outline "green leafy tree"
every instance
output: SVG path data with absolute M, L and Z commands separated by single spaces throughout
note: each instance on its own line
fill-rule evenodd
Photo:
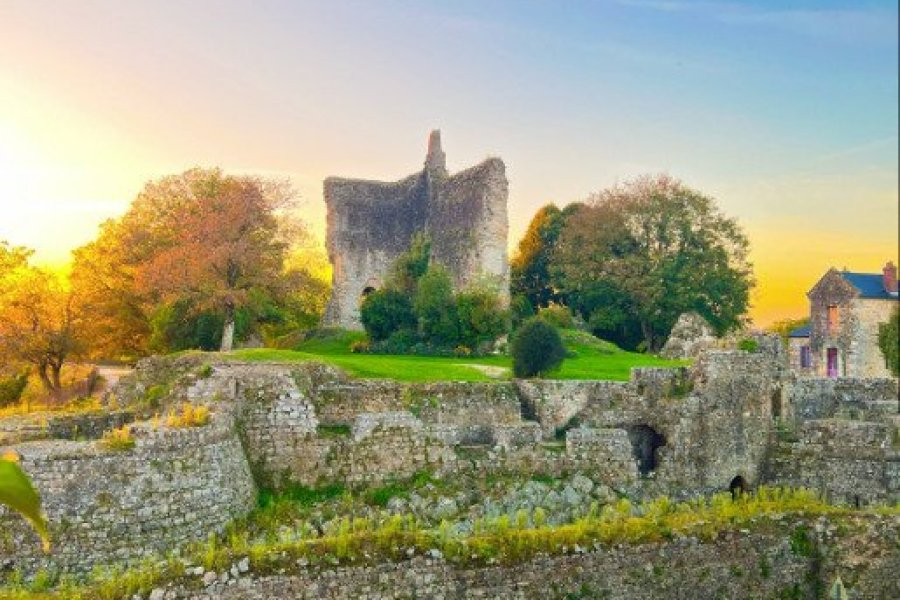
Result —
M 889 320 L 879 326 L 878 341 L 879 347 L 885 359 L 888 368 L 894 376 L 900 376 L 900 310 L 895 310 Z
M 459 339 L 459 322 L 450 277 L 446 269 L 439 265 L 433 263 L 419 280 L 413 304 L 413 308 L 418 321 L 418 330 L 421 338 L 437 345 L 448 346 L 455 345 Z
M 576 213 L 583 205 L 571 204 L 562 210 L 552 204 L 540 208 L 532 219 L 510 263 L 512 296 L 522 295 L 527 298 L 533 308 L 544 307 L 555 301 L 560 301 L 559 293 L 554 287 L 550 271 L 551 257 L 564 224 L 569 215 Z
M 641 178 L 597 194 L 574 217 L 566 220 L 551 262 L 551 272 L 559 288 L 572 305 L 579 308 L 584 318 L 599 327 L 625 332 L 640 331 L 641 346 L 651 351 L 659 350 L 680 314 L 696 310 L 721 334 L 740 325 L 748 308 L 749 292 L 754 282 L 748 257 L 748 241 L 736 222 L 720 213 L 713 200 L 667 176 Z M 605 305 L 613 309 L 597 313 Z M 597 303 L 594 298 L 605 298 Z
M 513 363 L 513 372 L 516 377 L 532 377 L 545 374 L 558 368 L 563 362 L 566 352 L 560 334 L 556 328 L 539 317 L 533 317 L 525 322 L 514 335 L 511 345 L 511 352 Z

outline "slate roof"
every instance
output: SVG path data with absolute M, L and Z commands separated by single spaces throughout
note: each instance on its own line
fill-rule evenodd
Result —
M 793 329 L 788 336 L 791 338 L 806 338 L 810 337 L 810 333 L 811 329 L 810 325 L 806 325 L 801 327 Z
M 884 289 L 883 278 L 883 274 L 855 273 L 841 270 L 840 274 L 844 279 L 858 290 L 861 298 L 874 299 L 882 299 L 895 300 L 899 298 L 896 294 L 890 294 Z

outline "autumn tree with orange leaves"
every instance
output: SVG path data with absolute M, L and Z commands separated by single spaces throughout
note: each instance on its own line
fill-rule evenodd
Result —
M 0 363 L 15 364 L 29 364 L 35 369 L 45 389 L 53 395 L 62 393 L 61 372 L 64 363 L 81 347 L 80 332 L 81 316 L 73 292 L 65 287 L 57 275 L 29 264 L 30 250 L 20 247 L 11 247 L 5 242 L 0 242 Z

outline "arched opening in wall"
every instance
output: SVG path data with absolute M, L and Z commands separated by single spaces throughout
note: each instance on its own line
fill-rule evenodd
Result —
M 861 507 L 862 503 L 859 495 L 854 495 L 853 498 L 853 504 L 856 509 L 862 508 Z
M 359 304 L 362 305 L 366 298 L 378 289 L 373 286 L 369 285 L 364 288 L 360 296 L 359 300 Z
M 773 391 L 771 399 L 771 414 L 773 419 L 779 419 L 782 417 L 783 407 L 782 403 L 783 399 L 782 389 L 779 387 Z
M 641 476 L 646 476 L 651 474 L 658 468 L 659 462 L 659 448 L 666 444 L 665 437 L 650 426 L 644 424 L 640 424 L 627 428 L 629 439 L 632 445 L 633 454 L 638 464 L 638 471 Z
M 731 493 L 733 499 L 735 499 L 741 495 L 749 491 L 749 487 L 746 481 L 742 476 L 738 475 L 732 479 L 729 485 L 729 490 Z

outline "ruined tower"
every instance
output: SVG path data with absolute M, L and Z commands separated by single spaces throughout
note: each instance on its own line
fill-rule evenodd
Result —
M 495 157 L 453 175 L 448 174 L 439 130 L 430 133 L 426 159 L 422 170 L 397 182 L 383 182 L 330 177 L 324 181 L 324 197 L 327 207 L 327 249 L 333 269 L 332 293 L 324 319 L 326 325 L 360 329 L 359 308 L 366 293 L 381 288 L 394 260 L 407 249 L 413 236 L 420 231 L 427 233 L 432 241 L 432 260 L 447 268 L 457 291 L 485 277 L 495 284 L 504 301 L 508 301 L 509 277 L 507 254 L 508 219 L 507 214 L 508 185 L 503 161 Z

